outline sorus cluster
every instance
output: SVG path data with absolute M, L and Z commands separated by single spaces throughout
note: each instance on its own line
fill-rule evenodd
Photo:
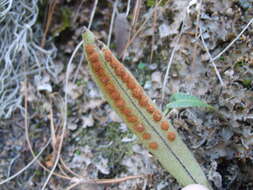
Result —
M 154 150 L 158 149 L 158 144 L 152 140 L 151 134 L 146 131 L 144 126 L 133 112 L 130 107 L 128 107 L 124 99 L 120 94 L 120 92 L 115 85 L 110 77 L 105 71 L 102 63 L 96 50 L 96 46 L 92 44 L 87 44 L 85 48 L 88 59 L 95 74 L 96 74 L 103 85 L 106 92 L 110 97 L 113 101 L 114 105 L 118 108 L 122 115 L 124 115 L 127 121 L 132 124 L 134 132 L 140 133 L 143 140 L 149 141 L 148 147 Z M 167 133 L 167 137 L 169 141 L 173 141 L 176 137 L 175 132 L 168 132 L 169 124 L 167 120 L 163 120 L 163 117 L 160 111 L 155 108 L 150 102 L 149 98 L 145 95 L 144 91 L 140 85 L 136 81 L 133 77 L 118 60 L 114 57 L 109 49 L 103 49 L 105 59 L 113 69 L 116 75 L 118 76 L 131 92 L 132 97 L 138 101 L 139 106 L 143 107 L 148 113 L 152 115 L 152 119 L 159 124 L 161 129 Z

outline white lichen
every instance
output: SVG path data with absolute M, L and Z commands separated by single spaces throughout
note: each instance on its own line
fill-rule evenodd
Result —
M 0 72 L 0 118 L 9 118 L 12 112 L 18 108 L 23 109 L 21 104 L 22 96 L 20 96 L 20 82 L 28 75 L 40 75 L 42 70 L 47 70 L 53 77 L 55 72 L 52 72 L 53 59 L 55 52 L 55 48 L 52 47 L 48 50 L 40 47 L 38 39 L 40 39 L 42 35 L 41 25 L 37 24 L 38 10 L 38 0 L 21 0 L 17 1 L 7 0 L 0 0 Z

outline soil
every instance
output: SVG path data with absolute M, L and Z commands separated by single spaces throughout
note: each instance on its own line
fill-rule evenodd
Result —
M 193 95 L 215 108 L 215 112 L 204 108 L 191 107 L 170 110 L 168 117 L 198 161 L 214 189 L 221 190 L 248 190 L 253 189 L 253 71 L 253 27 L 252 23 L 239 37 L 240 33 L 253 18 L 253 0 L 196 1 L 182 0 L 161 1 L 160 5 L 154 8 L 156 0 L 130 1 L 129 15 L 127 15 L 127 1 L 118 1 L 110 43 L 110 48 L 133 74 L 156 104 L 164 110 L 170 101 L 170 97 L 177 92 Z M 85 180 L 72 189 L 114 190 L 119 189 L 144 190 L 177 190 L 183 188 L 159 164 L 151 154 L 141 146 L 136 138 L 106 102 L 91 77 L 81 47 L 77 52 L 70 67 L 69 86 L 65 88 L 67 64 L 75 48 L 80 41 L 84 26 L 88 27 L 94 4 L 92 0 L 86 1 L 63 0 L 57 1 L 54 9 L 49 9 L 50 4 L 46 1 L 38 2 L 39 15 L 37 23 L 33 30 L 40 26 L 44 31 L 51 11 L 52 16 L 44 48 L 49 48 L 53 43 L 57 50 L 54 59 L 54 75 L 46 71 L 41 72 L 39 80 L 36 75 L 28 75 L 26 80 L 21 80 L 20 96 L 22 96 L 22 102 L 9 118 L 0 120 L 0 182 L 26 166 L 33 158 L 25 134 L 27 128 L 33 151 L 37 154 L 55 133 L 56 136 L 40 157 L 40 162 L 51 169 L 56 155 L 64 122 L 64 97 L 66 92 L 68 97 L 66 130 L 61 155 L 62 161 L 54 171 L 66 177 L 52 176 L 46 189 L 66 189 L 79 178 L 65 168 L 71 169 Z M 19 176 L 0 186 L 2 190 L 27 189 L 41 189 L 49 173 L 36 162 Z M 101 42 L 107 43 L 113 12 L 114 0 L 98 1 L 90 28 Z M 116 178 L 142 175 L 143 177 L 116 183 Z M 168 79 L 165 84 L 164 99 L 162 98 L 165 75 L 169 65 Z M 110 184 L 97 184 L 102 179 L 112 179 Z M 124 50 L 126 44 L 134 36 L 128 48 Z M 26 116 L 25 107 L 26 98 L 28 106 Z M 223 54 L 218 54 L 229 46 Z M 39 42 L 43 36 L 38 36 Z M 24 122 L 26 117 L 28 125 Z M 234 43 L 229 45 L 235 39 Z

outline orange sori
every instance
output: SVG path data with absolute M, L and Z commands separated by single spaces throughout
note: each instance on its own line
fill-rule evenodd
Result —
M 110 78 L 104 73 L 103 73 L 99 75 L 99 77 L 102 83 L 105 85 L 110 81 Z
M 108 49 L 104 49 L 102 50 L 104 54 L 104 56 L 106 61 L 109 62 L 109 63 L 113 69 L 115 69 L 122 64 L 115 58 L 113 56 L 110 50 Z
M 127 121 L 131 123 L 136 123 L 138 120 L 137 116 L 136 116 L 132 114 L 132 115 L 127 116 Z
M 119 76 L 124 83 L 124 78 L 125 80 L 128 76 L 129 78 L 129 75 L 125 69 L 122 71 L 121 72 Z M 118 72 L 119 72 L 119 71 L 118 70 Z
M 122 76 L 121 75 L 121 79 L 124 83 L 128 83 L 129 79 L 130 81 L 131 79 L 130 75 L 126 72 L 126 74 Z
M 112 54 L 110 50 L 108 49 L 104 49 L 101 51 L 103 51 L 105 59 L 107 62 L 111 62 Z
M 112 68 L 115 69 L 121 65 L 120 62 L 119 63 L 116 59 L 112 59 L 111 62 L 109 62 Z
M 159 121 L 162 119 L 162 115 L 159 111 L 155 111 L 153 114 L 153 120 L 158 122 Z
M 142 94 L 141 98 L 139 98 L 138 103 L 139 101 L 139 105 L 143 107 L 147 107 L 148 105 L 148 97 L 146 95 Z
M 116 67 L 115 72 L 117 76 L 122 77 L 124 74 L 125 76 L 125 68 L 124 70 L 123 66 L 119 65 L 120 66 Z
M 116 101 L 120 99 L 121 98 L 120 93 L 116 90 L 114 91 L 112 91 L 110 95 L 113 100 Z
M 105 86 L 105 88 L 107 92 L 107 93 L 111 94 L 111 93 L 116 91 L 116 89 L 113 83 L 112 82 L 108 82 Z
M 93 53 L 88 55 L 88 58 L 91 63 L 98 62 L 99 62 L 99 54 L 98 53 L 94 51 Z
M 151 139 L 151 134 L 147 132 L 145 132 L 142 136 L 142 137 L 144 140 L 148 140 Z
M 92 65 L 93 70 L 95 71 L 98 76 L 103 74 L 104 72 L 104 70 L 101 63 L 99 62 L 93 62 Z
M 134 130 L 140 133 L 145 131 L 145 127 L 141 124 L 139 123 L 133 126 L 133 128 Z
M 139 100 L 141 100 L 143 94 L 142 89 L 141 87 L 136 87 L 132 89 L 132 93 L 133 97 Z
M 149 148 L 154 150 L 158 149 L 158 144 L 155 142 L 150 142 L 149 144 Z
M 91 55 L 94 51 L 95 53 L 95 47 L 96 49 L 95 45 L 91 44 L 87 44 L 85 47 L 85 52 L 86 50 L 87 55 Z
M 169 129 L 169 125 L 168 121 L 165 120 L 161 122 L 161 129 L 165 131 L 167 131 Z
M 155 108 L 150 104 L 149 103 L 146 107 L 146 110 L 150 113 L 152 114 L 155 110 Z
M 130 76 L 127 82 L 126 83 L 127 87 L 132 90 L 138 87 L 138 86 L 134 80 L 133 80 L 131 76 Z
M 115 101 L 115 105 L 116 105 L 118 109 L 119 107 L 119 109 L 125 106 L 125 102 L 121 97 L 120 99 Z
M 170 141 L 174 141 L 176 137 L 176 134 L 173 132 L 168 132 L 167 135 L 167 139 Z
M 124 66 L 114 57 L 109 49 L 103 49 L 104 56 L 106 61 L 109 62 L 109 63 L 111 66 L 115 71 L 116 75 L 120 77 L 123 82 L 127 84 L 128 88 L 132 88 L 136 87 L 136 82 L 132 79 L 131 78 L 131 77 L 124 68 Z
M 94 45 L 90 44 L 89 44 L 85 46 L 85 49 L 89 60 L 91 64 L 94 71 L 99 75 L 103 73 L 104 72 L 102 66 L 102 65 L 99 59 L 99 54 L 96 52 L 95 47 Z
M 126 106 L 121 107 L 119 108 L 120 112 L 126 116 L 126 117 L 132 115 L 132 113 L 131 109 Z

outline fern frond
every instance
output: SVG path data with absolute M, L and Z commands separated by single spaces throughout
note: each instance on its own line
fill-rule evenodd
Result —
M 88 66 L 94 80 L 108 102 L 123 120 L 134 134 L 139 137 L 140 141 L 160 162 L 167 171 L 176 178 L 179 183 L 183 185 L 194 184 L 201 184 L 211 188 L 201 168 L 190 151 L 182 140 L 174 127 L 170 124 L 162 113 L 152 101 L 145 93 L 143 89 L 131 73 L 117 59 L 106 46 L 101 50 L 95 43 L 95 36 L 89 31 L 83 34 L 85 55 L 88 61 Z

